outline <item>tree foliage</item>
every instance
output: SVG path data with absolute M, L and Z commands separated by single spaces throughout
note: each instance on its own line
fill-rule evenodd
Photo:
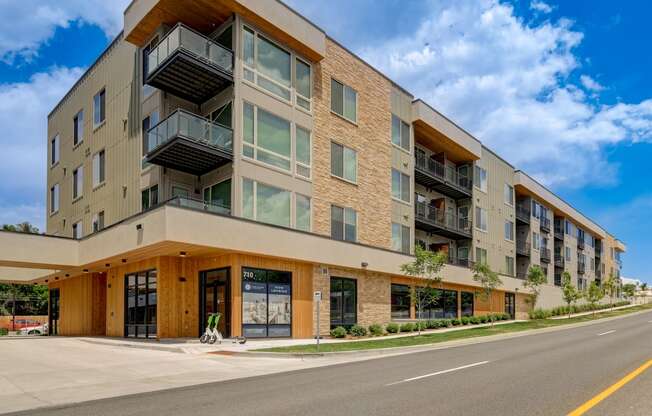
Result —
M 502 285 L 502 281 L 497 273 L 491 270 L 488 264 L 484 263 L 475 263 L 473 270 L 473 280 L 480 284 L 481 290 L 476 293 L 481 299 L 489 301 L 490 311 L 493 311 L 493 299 L 492 295 L 495 289 L 501 285 Z M 490 314 L 492 327 L 494 322 L 493 318 L 493 314 Z
M 628 284 L 623 285 L 622 290 L 623 294 L 627 299 L 631 299 L 635 296 L 636 292 L 636 285 L 632 283 L 628 283 Z
M 527 300 L 533 310 L 536 306 L 536 304 L 540 295 L 541 286 L 547 283 L 547 278 L 543 271 L 539 265 L 531 265 L 528 271 L 526 279 L 523 283 L 523 287 L 524 287 L 530 290 L 530 293 Z
M 610 304 L 611 304 L 613 308 L 613 299 L 617 296 L 619 284 L 618 279 L 611 273 L 602 283 L 602 288 L 605 295 L 609 297 Z
M 605 294 L 603 288 L 598 285 L 595 281 L 593 281 L 584 295 L 584 297 L 590 305 L 593 312 L 593 316 L 595 316 L 595 308 L 597 304 L 604 298 Z
M 568 307 L 568 311 L 569 319 L 571 316 L 572 310 L 572 306 L 583 297 L 582 292 L 577 289 L 572 283 L 570 274 L 566 271 L 564 271 L 562 277 L 563 275 L 563 283 L 562 288 L 563 294 L 563 298 L 566 303 Z

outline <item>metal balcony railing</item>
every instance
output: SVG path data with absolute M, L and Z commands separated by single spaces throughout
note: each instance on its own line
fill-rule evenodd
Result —
M 465 175 L 461 175 L 455 168 L 446 165 L 429 157 L 428 158 L 424 152 L 419 152 L 415 154 L 415 168 L 438 180 L 443 184 L 451 187 L 455 190 L 462 193 L 467 196 L 471 196 L 472 183 L 471 178 Z M 446 192 L 443 188 L 442 192 Z M 425 184 L 429 186 L 431 184 Z
M 415 213 L 416 219 L 437 228 L 431 232 L 442 234 L 454 233 L 466 237 L 471 237 L 472 231 L 472 222 L 467 218 L 459 217 L 454 214 L 427 204 L 424 202 L 417 202 L 415 205 Z M 439 233 L 436 229 L 440 231 Z
M 554 259 L 554 265 L 555 267 L 564 268 L 565 266 L 565 259 L 563 255 L 561 254 L 557 254 L 556 252 Z
M 194 210 L 205 211 L 225 215 L 231 215 L 231 207 L 223 205 L 205 201 L 190 198 L 180 197 L 175 197 L 165 202 L 166 205 L 175 206 Z
M 580 274 L 584 274 L 586 270 L 586 264 L 581 262 L 579 262 L 578 265 L 578 273 Z
M 579 239 L 578 238 L 577 244 L 577 248 L 580 250 L 584 250 L 585 246 L 585 243 L 583 238 Z
M 540 253 L 540 261 L 544 263 L 550 263 L 551 257 L 551 253 L 550 249 L 543 247 L 542 247 L 539 249 Z
M 539 219 L 540 221 L 540 229 L 542 232 L 549 233 L 550 231 L 551 222 L 549 218 L 548 218 L 543 217 Z
M 531 252 L 531 245 L 529 242 L 517 240 L 516 247 L 516 254 L 518 255 L 525 256 L 529 257 Z
M 165 119 L 160 122 L 148 131 L 147 152 L 149 153 L 173 139 L 178 137 L 182 137 L 196 143 L 218 148 L 228 153 L 232 153 L 233 145 L 233 130 L 229 127 L 218 124 L 200 116 L 191 113 L 184 110 L 178 109 Z
M 525 223 L 530 223 L 531 212 L 529 208 L 520 204 L 517 204 L 515 209 L 516 213 L 516 218 L 521 221 Z
M 561 225 L 555 224 L 554 227 L 554 236 L 556 239 L 563 240 L 564 238 L 564 227 Z

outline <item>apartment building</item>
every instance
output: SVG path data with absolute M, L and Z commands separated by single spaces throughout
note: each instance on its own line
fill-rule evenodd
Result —
M 322 334 L 339 325 L 385 323 L 402 319 L 456 317 L 503 311 L 520 318 L 527 315 L 523 277 L 531 265 L 541 265 L 550 282 L 542 289 L 541 307 L 553 307 L 562 304 L 558 276 L 567 269 L 581 287 L 619 269 L 623 244 L 537 182 L 482 145 L 479 140 L 346 49 L 297 12 L 278 1 L 235 0 L 183 3 L 167 0 L 134 0 L 126 10 L 124 30 L 48 115 L 48 197 L 47 237 L 0 233 L 0 266 L 12 268 L 1 278 L 48 284 L 51 298 L 51 327 L 56 334 L 163 338 L 199 336 L 209 313 L 221 312 L 220 330 L 227 336 L 311 338 L 317 332 L 317 315 Z M 418 312 L 409 302 L 409 286 L 420 282 L 402 275 L 400 266 L 412 260 L 415 246 L 448 253 L 439 300 Z M 480 261 L 499 272 L 504 283 L 490 301 L 477 297 L 471 267 Z

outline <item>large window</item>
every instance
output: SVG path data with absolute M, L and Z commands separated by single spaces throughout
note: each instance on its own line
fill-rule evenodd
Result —
M 532 248 L 536 250 L 539 250 L 541 241 L 540 240 L 540 236 L 537 232 L 533 232 L 532 237 Z
M 410 319 L 410 307 L 411 303 L 410 290 L 409 286 L 405 285 L 395 284 L 391 284 L 391 319 Z
M 51 167 L 55 165 L 59 162 L 60 158 L 60 136 L 57 134 L 51 141 L 50 151 L 51 161 L 50 159 Z
M 53 214 L 59 211 L 59 207 L 60 189 L 59 184 L 54 184 L 50 189 L 50 213 Z
M 300 194 L 296 194 L 295 217 L 295 223 L 296 229 L 304 231 L 311 231 L 311 199 L 308 197 Z
M 74 116 L 73 123 L 73 146 L 75 146 L 83 141 L 83 128 L 84 114 L 82 109 Z
M 103 89 L 93 97 L 93 114 L 94 128 L 100 125 L 104 122 L 105 118 L 105 104 L 106 106 L 105 97 L 105 90 Z
M 357 212 L 351 208 L 344 208 L 333 205 L 331 207 L 331 237 L 334 239 L 354 242 L 357 241 Z
M 505 256 L 505 271 L 508 276 L 513 276 L 515 275 L 514 270 L 514 258 L 510 256 Z
M 486 169 L 476 165 L 474 171 L 474 183 L 477 188 L 484 192 L 487 192 L 487 173 Z
M 487 250 L 483 248 L 477 247 L 476 248 L 476 255 L 475 259 L 476 263 L 485 264 L 487 264 Z
M 344 326 L 350 326 L 357 323 L 357 287 L 356 280 L 337 277 L 331 277 L 330 286 L 330 311 L 331 327 Z
M 505 184 L 504 189 L 504 200 L 505 204 L 512 206 L 514 205 L 514 187 L 508 184 Z
M 149 116 L 145 117 L 142 121 L 142 155 L 145 156 L 148 152 L 148 142 L 149 138 L 148 135 L 148 131 L 159 123 L 159 115 L 158 111 L 153 111 Z
M 291 337 L 292 308 L 292 274 L 288 272 L 242 267 L 242 332 L 244 336 L 253 338 L 266 337 Z
M 93 156 L 93 161 L 92 165 L 93 171 L 93 186 L 96 187 L 105 182 L 105 150 L 101 150 Z
M 397 146 L 409 152 L 410 150 L 410 126 L 405 122 L 398 117 L 392 113 L 392 143 Z
M 461 294 L 461 317 L 469 316 L 473 316 L 474 312 L 474 293 L 470 292 L 466 292 L 462 291 Z
M 243 152 L 244 156 L 249 157 L 285 170 L 290 170 L 291 148 L 291 125 L 289 121 L 276 116 L 245 101 L 243 111 L 244 122 L 243 127 Z
M 418 319 L 432 319 L 453 318 L 457 318 L 458 314 L 457 303 L 458 292 L 453 290 L 439 289 L 434 289 L 436 300 L 424 306 L 421 310 L 416 311 Z
M 221 207 L 230 212 L 231 206 L 231 179 L 228 179 L 208 187 L 204 188 L 203 193 L 203 198 L 205 203 L 220 207 Z
M 395 223 L 392 223 L 392 249 L 406 254 L 410 254 L 410 227 Z
M 514 225 L 513 221 L 505 220 L 504 231 L 504 237 L 506 240 L 513 241 L 514 239 Z
M 488 223 L 487 210 L 483 208 L 476 206 L 475 211 L 475 220 L 476 228 L 483 231 L 487 231 L 488 229 Z
M 331 110 L 335 113 L 353 122 L 357 122 L 357 92 L 352 88 L 333 79 L 331 79 Z
M 83 192 L 83 166 L 79 166 L 77 169 L 73 170 L 73 191 L 72 195 L 74 201 L 82 196 Z
M 410 176 L 407 175 L 395 169 L 392 169 L 392 197 L 399 200 L 410 203 L 410 197 L 411 193 L 410 188 Z
M 311 134 L 309 130 L 296 126 L 295 133 L 295 146 L 296 168 L 296 175 L 309 179 L 311 176 Z
M 565 260 L 569 262 L 571 261 L 571 250 L 569 246 L 565 246 Z
M 311 107 L 311 68 L 309 64 L 297 58 L 295 60 L 295 78 L 296 102 L 298 106 L 306 110 L 310 111 Z
M 81 239 L 83 236 L 83 223 L 81 220 L 73 224 L 72 228 L 73 234 L 73 238 L 76 239 Z
M 287 191 L 247 179 L 243 179 L 243 213 L 244 217 L 267 223 L 286 227 L 290 227 L 291 223 L 291 193 Z
M 141 190 L 141 203 L 142 211 L 145 211 L 157 205 L 158 203 L 158 185 L 155 185 L 147 189 Z
M 100 211 L 93 216 L 92 226 L 93 232 L 97 232 L 102 230 L 103 228 L 104 230 L 105 222 L 105 216 L 104 211 Z
M 125 329 L 124 333 L 125 337 L 150 338 L 155 338 L 157 331 L 157 270 L 151 270 L 130 274 L 126 276 L 124 285 L 125 289 Z
M 356 151 L 335 142 L 331 142 L 331 173 L 335 176 L 346 180 L 353 183 L 357 183 L 357 155 Z

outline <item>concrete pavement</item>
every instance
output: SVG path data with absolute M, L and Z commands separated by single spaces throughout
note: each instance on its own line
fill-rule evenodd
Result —
M 84 403 L 59 408 L 30 411 L 30 415 L 173 415 L 179 414 L 296 415 L 332 415 L 361 414 L 390 415 L 412 413 L 459 415 L 564 415 L 576 408 L 652 357 L 652 311 L 640 314 L 576 328 L 459 347 L 293 371 Z M 644 373 L 640 378 L 627 385 L 594 408 L 589 415 L 624 414 L 650 414 L 647 407 L 637 409 L 629 405 L 638 400 L 649 402 L 650 374 Z M 286 370 L 297 369 L 296 360 L 276 360 L 283 363 Z

